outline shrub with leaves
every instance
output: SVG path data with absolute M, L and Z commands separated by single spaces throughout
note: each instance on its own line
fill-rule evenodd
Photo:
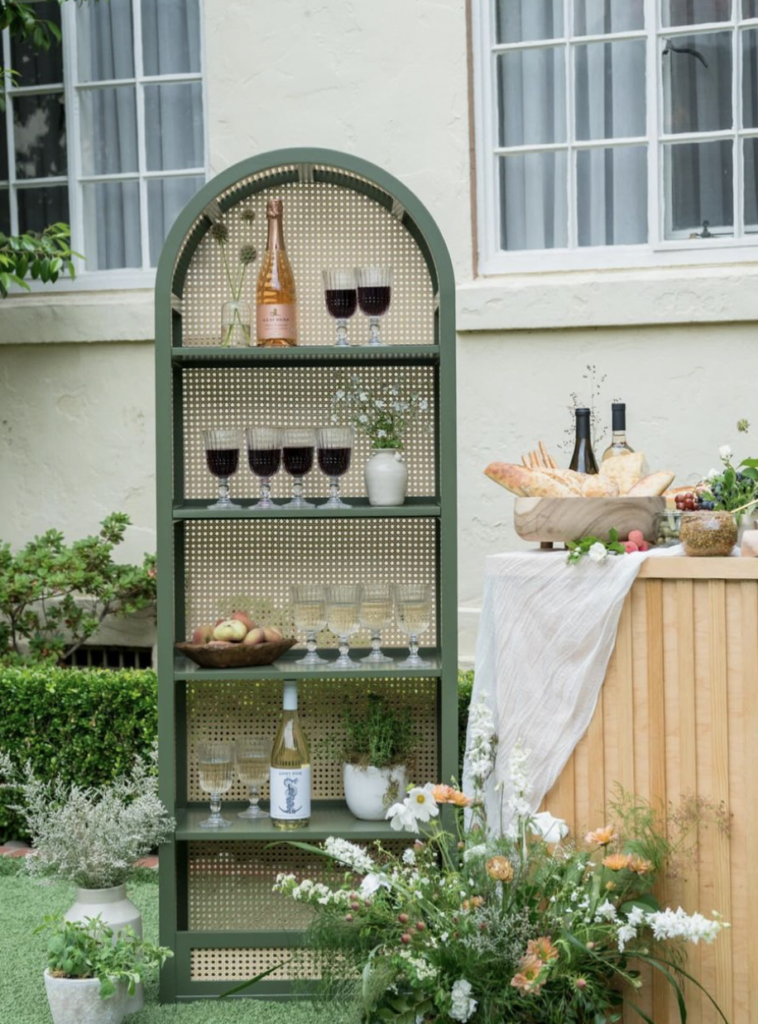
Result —
M 355 708 L 345 716 L 346 739 L 343 759 L 351 763 L 365 767 L 389 768 L 406 762 L 414 746 L 416 735 L 410 723 L 409 716 L 401 711 L 393 710 L 382 697 L 376 694 L 369 694 L 365 709 Z

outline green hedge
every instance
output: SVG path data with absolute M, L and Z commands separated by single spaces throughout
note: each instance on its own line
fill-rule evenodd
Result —
M 154 672 L 138 670 L 103 670 L 53 669 L 44 667 L 4 668 L 0 669 L 0 748 L 18 761 L 30 760 L 37 774 L 45 778 L 56 776 L 83 786 L 101 784 L 128 769 L 136 753 L 147 753 L 157 735 L 157 680 Z M 24 829 L 16 814 L 8 809 L 14 794 L 0 790 L 0 840 L 24 837 Z

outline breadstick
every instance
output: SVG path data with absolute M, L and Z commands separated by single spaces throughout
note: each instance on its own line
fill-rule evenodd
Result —
M 542 455 L 543 460 L 545 468 L 550 468 L 550 457 L 543 442 L 539 440 L 539 448 Z

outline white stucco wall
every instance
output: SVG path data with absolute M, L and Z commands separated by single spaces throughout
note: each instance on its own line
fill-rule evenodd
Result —
M 494 458 L 515 458 L 541 438 L 553 446 L 563 437 L 569 391 L 582 392 L 582 373 L 589 362 L 608 375 L 603 395 L 627 400 L 632 444 L 647 451 L 652 464 L 675 469 L 683 480 L 713 464 L 717 445 L 733 439 L 737 417 L 751 417 L 758 366 L 758 265 L 539 275 L 473 282 L 469 107 L 464 0 L 346 0 L 342 3 L 312 0 L 204 0 L 208 136 L 211 174 L 253 153 L 292 145 L 317 145 L 350 151 L 386 167 L 417 193 L 437 219 L 451 249 L 459 285 L 459 466 L 461 654 L 471 656 L 485 555 L 514 546 L 511 497 L 482 476 L 482 468 Z M 152 437 L 152 313 L 149 293 L 71 295 L 51 291 L 46 298 L 24 297 L 0 304 L 0 535 L 16 543 L 53 524 L 76 536 L 90 529 L 110 509 L 128 510 L 135 522 L 126 554 L 135 559 L 154 544 Z

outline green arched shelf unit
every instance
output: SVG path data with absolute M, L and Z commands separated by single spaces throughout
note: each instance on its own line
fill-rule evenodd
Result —
M 271 891 L 278 870 L 315 875 L 324 867 L 293 847 L 269 845 L 285 837 L 266 823 L 243 824 L 236 816 L 245 794 L 236 782 L 224 804 L 233 827 L 213 834 L 198 827 L 207 800 L 198 787 L 193 755 L 197 740 L 274 733 L 285 679 L 298 679 L 301 711 L 312 747 L 314 803 L 310 827 L 291 836 L 317 842 L 333 834 L 358 842 L 399 841 L 387 824 L 357 821 L 344 806 L 341 765 L 334 753 L 346 704 L 377 691 L 412 717 L 416 733 L 414 780 L 448 780 L 457 773 L 457 645 L 454 277 L 447 247 L 433 218 L 410 190 L 384 170 L 350 155 L 322 149 L 287 149 L 244 160 L 210 181 L 181 212 L 164 245 L 156 281 L 156 374 L 160 794 L 178 821 L 174 839 L 160 850 L 160 940 L 176 952 L 162 974 L 161 997 L 165 1002 L 212 996 L 283 961 L 301 941 L 308 913 Z M 251 510 L 257 487 L 245 464 L 232 479 L 232 496 L 243 508 L 220 514 L 207 511 L 215 491 L 199 440 L 202 428 L 209 427 L 328 423 L 330 399 L 347 373 L 380 385 L 391 381 L 428 397 L 429 413 L 408 438 L 409 497 L 401 508 L 371 508 L 366 499 L 362 471 L 370 450 L 359 440 L 342 488 L 351 510 Z M 242 597 L 256 612 L 289 631 L 288 588 L 294 582 L 364 582 L 373 579 L 434 584 L 434 621 L 422 643 L 431 666 L 414 672 L 399 667 L 303 670 L 292 664 L 301 646 L 270 668 L 203 671 L 174 653 L 174 641 L 187 639 L 195 625 L 215 619 Z M 227 225 L 232 253 L 250 226 L 239 216 L 243 206 L 255 209 L 254 242 L 263 251 L 266 199 L 276 194 L 284 199 L 286 240 L 297 283 L 300 324 L 299 348 L 221 348 L 220 308 L 227 295 L 220 248 L 208 230 L 219 219 Z M 395 272 L 392 306 L 383 323 L 384 348 L 367 348 L 368 324 L 358 313 L 350 323 L 351 348 L 337 349 L 321 286 L 322 267 L 388 263 Z M 293 967 L 283 967 L 248 994 L 284 999 L 293 992 Z M 315 469 L 306 482 L 306 496 L 326 496 L 326 479 Z M 383 639 L 401 661 L 404 638 L 393 629 Z M 316 977 L 318 965 L 300 957 L 295 974 Z M 274 497 L 285 498 L 288 482 L 283 472 L 275 480 Z M 257 263 L 246 285 L 253 301 Z

